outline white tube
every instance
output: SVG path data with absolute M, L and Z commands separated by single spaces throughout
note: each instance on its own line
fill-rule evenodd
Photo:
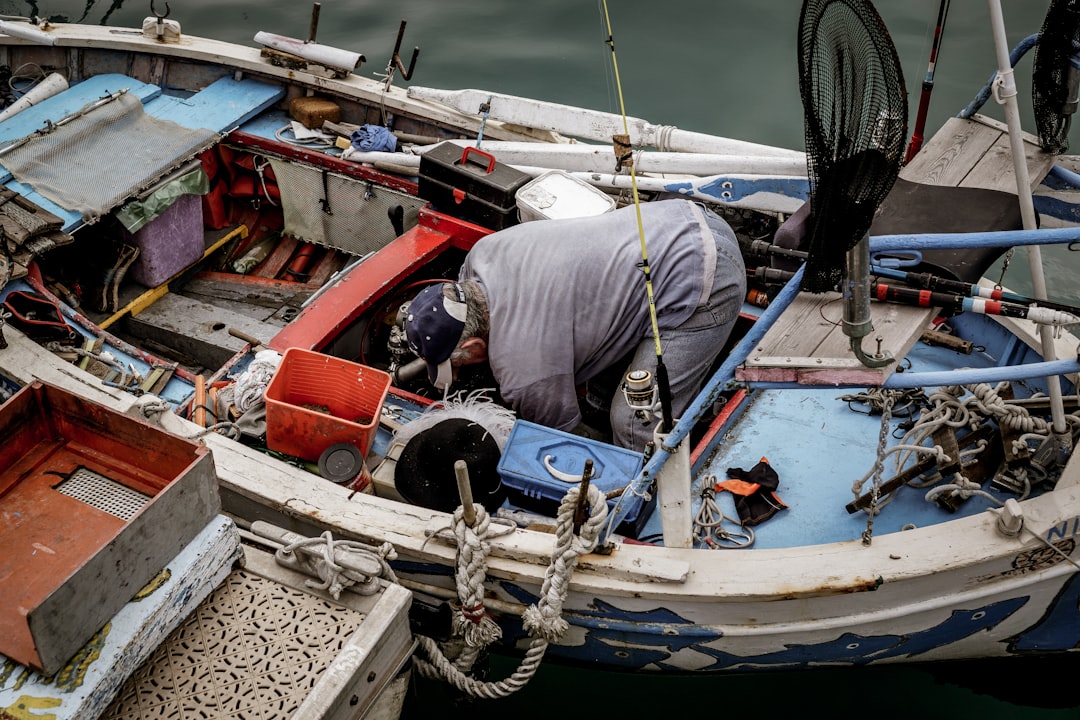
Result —
M 67 89 L 68 84 L 65 78 L 57 73 L 51 73 L 17 100 L 0 112 L 0 122 L 7 119 L 32 106 Z
M 0 20 L 0 33 L 13 37 L 24 39 L 33 42 L 50 46 L 55 45 L 56 38 L 42 31 L 35 26 L 28 23 L 6 21 Z
M 276 50 L 292 54 L 328 67 L 350 71 L 355 69 L 365 59 L 362 54 L 351 52 L 328 46 L 260 31 L 254 37 L 254 41 Z

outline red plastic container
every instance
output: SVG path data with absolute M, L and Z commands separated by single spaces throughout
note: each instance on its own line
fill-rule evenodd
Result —
M 391 376 L 383 371 L 335 357 L 298 348 L 290 348 L 286 352 L 265 393 L 268 449 L 316 463 L 322 453 L 331 446 L 340 443 L 351 443 L 366 457 L 374 440 L 383 404 L 391 382 Z

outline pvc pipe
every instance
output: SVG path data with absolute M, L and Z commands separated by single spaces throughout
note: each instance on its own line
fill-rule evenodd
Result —
M 805 153 L 775 146 L 770 146 L 649 123 L 641 119 L 527 98 L 473 89 L 446 90 L 413 85 L 406 90 L 409 97 L 438 103 L 467 115 L 475 115 L 482 104 L 488 104 L 490 119 L 537 129 L 547 130 L 574 137 L 610 142 L 613 134 L 619 134 L 628 128 L 633 146 L 651 146 L 663 151 L 754 155 L 795 158 L 805 162 Z

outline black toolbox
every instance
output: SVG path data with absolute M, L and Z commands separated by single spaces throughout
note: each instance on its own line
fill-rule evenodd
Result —
M 423 153 L 420 160 L 418 193 L 421 198 L 432 203 L 437 211 L 495 230 L 518 224 L 516 191 L 532 179 L 529 175 L 499 162 L 490 154 L 474 147 L 465 147 L 446 141 Z

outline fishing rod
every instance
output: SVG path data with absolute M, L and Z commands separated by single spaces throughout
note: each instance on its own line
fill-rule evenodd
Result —
M 941 277 L 928 273 L 916 273 L 881 267 L 872 266 L 871 271 L 879 276 L 902 280 L 909 285 L 932 290 L 939 290 L 966 295 L 977 298 L 1027 305 L 1034 304 L 1044 308 L 1080 315 L 1080 307 L 1048 300 L 1037 299 L 1002 289 L 986 287 L 979 285 Z
M 1018 303 L 971 296 L 955 292 L 947 292 L 877 283 L 871 285 L 870 296 L 876 300 L 923 307 L 940 307 L 948 315 L 967 312 L 1025 319 L 1044 325 L 1062 326 L 1080 324 L 1080 308 L 1063 305 L 1054 308 L 1040 305 L 1026 305 Z M 793 272 L 767 267 L 760 267 L 746 274 L 753 279 L 767 283 L 786 283 L 794 276 Z
M 921 148 L 931 94 L 933 89 L 937 58 L 941 43 L 942 35 L 948 12 L 949 0 L 941 0 L 932 44 L 927 72 L 923 82 L 916 122 L 912 137 L 908 146 L 904 162 L 909 163 Z
M 613 67 L 613 71 L 623 125 L 624 134 L 613 138 L 618 166 L 628 167 L 631 180 L 632 195 L 636 214 L 643 263 L 642 268 L 644 275 L 651 323 L 655 346 L 657 361 L 655 374 L 661 410 L 660 434 L 670 433 L 674 425 L 670 384 L 663 356 L 650 268 L 647 251 L 638 190 L 631 152 L 621 153 L 620 148 L 629 150 L 630 140 L 629 126 L 624 104 L 611 23 L 608 11 L 607 0 L 603 0 L 604 17 L 607 29 L 607 43 L 610 47 Z
M 956 294 L 910 288 L 879 283 L 872 286 L 870 295 L 880 301 L 890 301 L 922 307 L 940 307 L 950 315 L 964 312 L 1026 319 L 1044 325 L 1062 326 L 1080 324 L 1080 317 L 1069 312 L 1036 306 L 1029 306 Z

